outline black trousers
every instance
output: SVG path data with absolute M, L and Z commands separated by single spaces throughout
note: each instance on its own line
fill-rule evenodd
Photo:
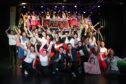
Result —
M 16 46 L 14 45 L 10 45 L 9 48 L 10 59 L 10 63 L 13 68 L 15 68 L 17 59 L 16 52 Z
M 29 75 L 34 75 L 35 73 L 35 71 L 32 66 L 32 63 L 27 63 L 23 61 L 22 64 L 22 70 L 23 74 L 25 70 L 27 71 Z
M 63 61 L 58 61 L 60 62 L 53 62 L 52 65 L 52 71 L 54 71 L 55 73 L 57 67 L 59 70 L 59 71 L 63 72 L 61 71 L 65 71 L 65 66 Z
M 41 76 L 48 76 L 50 73 L 49 66 L 41 66 L 41 64 L 38 64 L 36 68 L 37 68 L 37 74 Z
M 72 65 L 68 68 L 68 72 L 73 72 L 77 73 L 78 72 L 78 68 L 79 66 L 78 62 L 74 61 L 69 63 Z

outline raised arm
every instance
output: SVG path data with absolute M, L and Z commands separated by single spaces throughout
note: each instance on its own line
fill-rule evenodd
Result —
M 50 44 L 47 50 L 48 52 L 47 56 L 49 56 L 51 52 L 52 47 L 54 43 L 52 42 L 50 42 Z
M 24 30 L 26 33 L 28 37 L 33 37 L 33 35 L 29 29 L 25 28 L 24 29 Z M 28 33 L 29 31 L 29 35 Z
M 8 36 L 9 33 L 7 32 L 10 30 L 10 26 L 9 28 L 5 30 L 5 32 Z
M 42 39 L 40 38 L 36 35 L 33 36 L 37 39 L 35 40 L 37 40 L 42 43 Z
M 38 52 L 37 47 L 37 43 L 35 43 L 35 51 L 38 56 L 40 56 L 40 54 Z
M 23 50 L 28 51 L 28 49 L 24 48 L 24 46 L 20 43 L 17 45 L 20 46 Z

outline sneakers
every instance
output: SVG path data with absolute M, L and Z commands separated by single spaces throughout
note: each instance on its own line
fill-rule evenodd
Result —
M 25 69 L 24 74 L 27 75 L 28 75 L 28 73 Z
M 75 79 L 77 77 L 75 73 L 73 72 L 72 71 L 72 75 Z
M 56 68 L 56 72 L 57 71 L 60 69 Z

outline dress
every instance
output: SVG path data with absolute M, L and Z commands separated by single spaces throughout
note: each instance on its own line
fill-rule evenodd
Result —
M 36 26 L 36 18 L 33 14 L 32 16 L 31 22 L 31 26 Z
M 103 72 L 104 71 L 107 69 L 107 65 L 105 61 L 103 60 L 106 56 L 104 55 L 106 54 L 99 54 L 98 57 L 100 68 Z M 101 59 L 102 57 L 103 59 Z
M 91 54 L 88 60 L 88 62 L 84 62 L 84 67 L 85 73 L 92 74 L 96 74 L 97 75 L 101 74 L 100 67 L 99 66 L 99 62 L 97 56 L 96 56 L 93 54 Z
M 41 25 L 40 18 L 38 17 L 36 17 L 36 24 L 37 26 Z
M 73 27 L 77 27 L 78 25 L 77 18 L 73 17 L 71 20 L 71 24 Z

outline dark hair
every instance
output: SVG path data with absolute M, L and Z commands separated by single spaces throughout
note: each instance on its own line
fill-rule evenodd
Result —
M 48 34 L 46 35 L 50 37 L 50 41 L 54 41 L 52 40 L 54 39 L 52 35 Z
M 94 49 L 98 47 L 95 47 L 90 49 L 93 54 L 98 55 L 98 49 L 97 51 Z
M 62 46 L 60 47 L 59 46 L 59 50 L 61 48 L 64 49 L 64 47 Z

